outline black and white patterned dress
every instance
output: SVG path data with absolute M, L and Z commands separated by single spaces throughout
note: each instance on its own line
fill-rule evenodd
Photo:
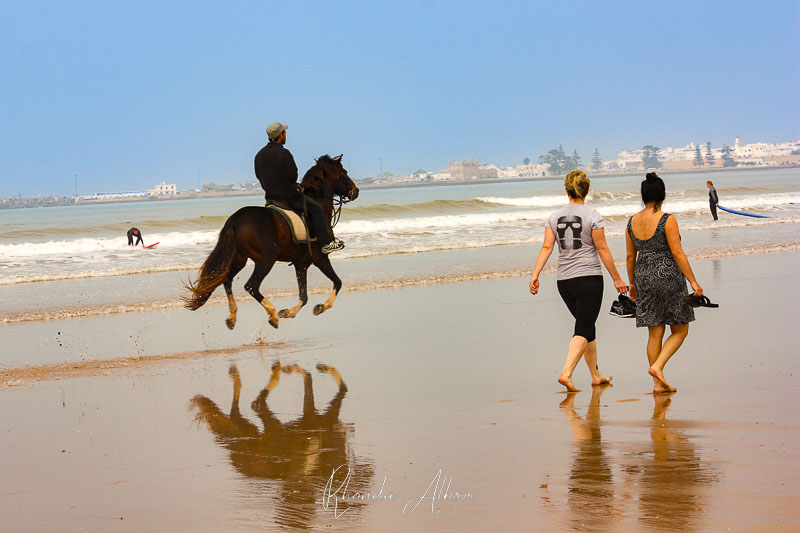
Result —
M 637 257 L 634 275 L 637 302 L 636 317 L 636 327 L 647 327 L 664 325 L 687 324 L 695 319 L 693 308 L 682 300 L 688 293 L 686 279 L 672 256 L 666 236 L 665 227 L 669 214 L 665 213 L 662 216 L 652 237 L 642 241 L 634 235 L 631 225 L 632 218 L 628 220 L 627 230 L 637 251 Z

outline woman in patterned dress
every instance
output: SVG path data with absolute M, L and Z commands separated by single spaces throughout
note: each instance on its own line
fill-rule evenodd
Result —
M 679 348 L 688 334 L 689 323 L 695 319 L 693 308 L 682 300 L 688 294 L 686 283 L 687 278 L 697 296 L 703 296 L 703 290 L 696 280 L 685 253 L 682 249 L 678 224 L 674 216 L 662 212 L 661 206 L 665 198 L 665 184 L 655 173 L 648 173 L 641 185 L 641 194 L 645 208 L 629 219 L 626 235 L 627 249 L 627 267 L 630 284 L 630 296 L 637 302 L 636 327 L 648 327 L 647 355 L 650 366 L 648 372 L 654 379 L 654 394 L 677 391 L 665 379 L 663 373 L 664 366 Z M 672 334 L 662 342 L 667 324 Z

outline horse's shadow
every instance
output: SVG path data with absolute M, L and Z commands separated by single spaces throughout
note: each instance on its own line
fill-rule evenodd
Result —
M 374 468 L 370 462 L 358 459 L 348 448 L 348 438 L 354 431 L 353 425 L 341 422 L 339 418 L 342 402 L 348 390 L 337 369 L 323 364 L 317 364 L 317 371 L 331 375 L 338 385 L 337 392 L 324 411 L 318 412 L 315 406 L 311 374 L 296 364 L 282 367 L 278 361 L 272 365 L 272 372 L 268 383 L 250 405 L 263 424 L 263 430 L 241 414 L 239 400 L 242 384 L 238 369 L 232 364 L 229 373 L 233 382 L 233 396 L 230 413 L 226 414 L 209 398 L 199 395 L 191 399 L 190 407 L 195 413 L 195 419 L 206 424 L 220 446 L 228 450 L 231 463 L 238 472 L 247 478 L 270 481 L 268 490 L 275 493 L 275 518 L 278 523 L 292 527 L 307 527 L 313 524 L 317 508 L 321 508 L 325 486 L 336 469 L 347 470 L 352 474 L 349 489 L 351 493 L 367 491 L 374 475 Z M 299 374 L 304 379 L 304 398 L 302 416 L 289 422 L 281 422 L 269 408 L 267 402 L 269 394 L 278 384 L 282 373 Z M 357 502 L 349 503 L 347 507 L 357 509 L 362 506 Z

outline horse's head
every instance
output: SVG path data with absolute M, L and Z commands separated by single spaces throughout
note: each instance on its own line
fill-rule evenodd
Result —
M 346 201 L 352 201 L 358 197 L 359 189 L 351 180 L 341 162 L 342 156 L 332 157 L 326 154 L 316 159 L 316 164 L 307 171 L 301 182 L 301 186 L 305 192 L 324 204 L 332 201 L 335 195 Z

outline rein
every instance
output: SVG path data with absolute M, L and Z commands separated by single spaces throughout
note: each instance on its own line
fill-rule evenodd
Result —
M 331 227 L 335 227 L 339 220 L 341 214 L 341 210 L 343 205 L 352 201 L 342 195 L 336 195 L 339 197 L 332 197 L 333 204 L 334 204 L 331 223 Z

